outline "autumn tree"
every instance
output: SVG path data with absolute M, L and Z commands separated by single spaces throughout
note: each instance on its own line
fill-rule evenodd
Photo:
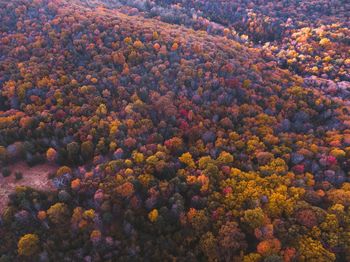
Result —
M 22 236 L 18 242 L 18 254 L 21 256 L 29 257 L 34 255 L 38 253 L 39 249 L 39 237 L 35 234 L 27 234 L 23 236 Z

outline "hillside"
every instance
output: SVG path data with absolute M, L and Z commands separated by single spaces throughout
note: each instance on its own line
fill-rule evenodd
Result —
M 57 190 L 46 192 L 24 186 L 17 187 L 9 197 L 9 203 L 0 220 L 0 261 L 304 261 L 346 261 L 350 259 L 350 182 L 350 121 L 348 95 L 348 43 L 338 40 L 342 48 L 333 48 L 343 59 L 334 75 L 308 74 L 280 64 L 281 51 L 270 47 L 278 42 L 263 46 L 244 40 L 240 34 L 234 36 L 232 28 L 219 32 L 204 31 L 190 23 L 177 23 L 152 16 L 148 9 L 137 10 L 121 1 L 70 1 L 58 0 L 0 1 L 0 159 L 4 174 L 8 166 L 21 160 L 32 166 L 39 164 L 60 166 L 56 173 L 47 177 Z M 331 30 L 348 30 L 348 25 L 344 24 Z M 299 29 L 312 36 L 314 30 Z M 230 26 L 218 20 L 225 28 Z M 312 76 L 328 80 L 315 80 Z M 320 81 L 331 81 L 321 85 Z

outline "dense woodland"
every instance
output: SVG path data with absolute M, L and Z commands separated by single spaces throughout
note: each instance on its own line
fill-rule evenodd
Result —
M 266 1 L 211 1 L 207 0 L 191 1 L 156 0 L 152 1 L 0 0 L 0 163 L 3 175 L 10 175 L 7 167 L 16 161 L 24 161 L 31 166 L 43 163 L 58 165 L 57 172 L 49 177 L 56 189 L 47 193 L 22 186 L 10 195 L 10 202 L 0 218 L 0 261 L 242 261 L 247 262 L 350 261 L 350 92 L 349 1 Z

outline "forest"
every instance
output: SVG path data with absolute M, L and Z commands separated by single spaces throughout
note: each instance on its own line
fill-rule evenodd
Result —
M 0 0 L 0 262 L 65 261 L 178 261 L 307 262 L 350 261 L 350 2 L 345 0 L 236 0 Z

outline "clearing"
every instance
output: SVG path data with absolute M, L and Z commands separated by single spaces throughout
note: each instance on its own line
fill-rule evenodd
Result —
M 18 162 L 7 167 L 11 170 L 11 175 L 8 177 L 4 177 L 0 174 L 0 215 L 6 207 L 9 200 L 7 196 L 15 190 L 16 186 L 26 186 L 31 187 L 38 190 L 46 191 L 51 190 L 55 190 L 51 182 L 48 178 L 48 175 L 53 172 L 56 172 L 57 166 L 50 164 L 42 164 L 30 167 L 24 162 Z M 23 178 L 19 180 L 16 180 L 14 175 L 15 171 L 23 173 Z

